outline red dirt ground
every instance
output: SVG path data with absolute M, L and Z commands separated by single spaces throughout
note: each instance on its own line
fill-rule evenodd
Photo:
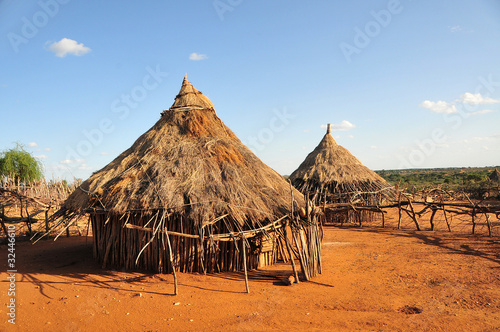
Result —
M 326 227 L 322 246 L 323 273 L 309 282 L 284 286 L 282 279 L 292 274 L 290 264 L 280 264 L 250 273 L 250 294 L 246 294 L 243 273 L 226 273 L 213 275 L 179 274 L 179 295 L 173 295 L 173 277 L 169 275 L 157 275 L 101 269 L 92 257 L 92 238 L 75 237 L 41 241 L 35 245 L 25 242 L 16 243 L 16 325 L 8 323 L 7 309 L 9 285 L 6 272 L 0 273 L 1 302 L 0 311 L 0 330 L 39 331 L 204 331 L 208 330 L 253 331 L 500 331 L 500 238 L 435 231 L 396 230 L 392 227 L 381 228 L 377 225 L 362 227 Z M 0 249 L 4 258 L 1 262 L 3 272 L 7 270 L 7 247 L 3 244 Z

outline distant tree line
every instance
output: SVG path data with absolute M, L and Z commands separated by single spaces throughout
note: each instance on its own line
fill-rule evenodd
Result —
M 475 198 L 482 198 L 490 194 L 493 188 L 499 188 L 499 184 L 493 182 L 489 179 L 489 175 L 495 170 L 495 167 L 485 167 L 481 168 L 455 168 L 433 169 L 394 170 L 385 170 L 376 172 L 392 185 L 397 185 L 401 188 L 410 192 L 414 192 L 436 188 L 452 191 L 459 191 L 472 194 Z

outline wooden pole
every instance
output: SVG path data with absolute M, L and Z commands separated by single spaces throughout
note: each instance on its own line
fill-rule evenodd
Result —
M 245 239 L 244 234 L 241 234 L 242 245 L 243 257 L 243 263 L 244 267 L 245 279 L 246 292 L 250 294 L 248 279 L 247 267 L 246 256 L 246 252 Z
M 295 265 L 295 261 L 293 253 L 291 249 L 291 245 L 290 240 L 288 237 L 287 233 L 288 223 L 288 219 L 287 221 L 283 231 L 286 245 L 288 253 L 289 254 L 293 272 L 294 273 L 295 281 L 296 283 L 300 283 L 297 270 Z
M 430 219 L 430 223 L 431 229 L 433 232 L 434 228 L 434 224 L 433 220 L 435 215 L 437 211 L 438 210 L 436 206 L 433 205 L 431 208 L 432 209 L 432 213 Z
M 408 200 L 410 208 L 412 213 L 412 217 L 415 223 L 417 230 L 419 231 L 421 230 L 420 227 L 417 217 L 417 216 L 414 210 L 413 205 L 411 201 L 411 199 Z
M 402 228 L 401 227 L 402 216 L 401 205 L 401 193 L 399 193 L 398 200 L 398 212 L 399 216 L 398 221 L 398 229 Z
M 492 236 L 492 232 L 490 219 L 488 214 L 486 212 L 484 213 L 486 217 L 488 229 L 489 235 L 490 238 Z
M 5 233 L 5 236 L 8 236 L 8 231 L 3 220 L 4 219 L 0 217 L 1 224 L 3 229 Z M 5 214 L 4 206 L 2 206 L 2 216 L 6 215 Z
M 291 193 L 291 213 L 290 218 L 287 218 L 283 231 L 285 241 L 290 258 L 291 263 L 296 283 L 300 283 L 297 270 L 296 269 L 293 253 L 292 253 L 290 241 L 287 234 L 287 229 L 289 225 L 289 219 L 293 218 L 294 212 L 293 204 L 294 202 L 293 189 L 290 179 L 289 181 Z
M 475 234 L 475 225 L 476 227 L 475 218 L 475 206 L 472 211 L 472 234 Z
M 468 195 L 465 194 L 466 197 L 469 202 L 472 206 L 472 234 L 476 233 L 475 232 L 476 223 L 475 222 L 476 209 L 476 205 L 472 202 Z
M 382 216 L 382 225 L 384 229 L 385 227 L 385 214 L 383 210 L 381 208 L 380 212 Z
M 45 224 L 46 232 L 50 231 L 49 230 L 48 215 L 49 209 L 50 211 L 50 205 L 45 211 Z
M 298 237 L 297 232 L 292 229 L 292 235 L 296 246 L 298 251 L 299 260 L 301 267 L 302 273 L 303 273 L 306 280 L 310 280 L 308 272 L 307 263 L 307 262 L 304 257 L 304 249 L 303 247 L 301 248 Z
M 167 228 L 165 218 L 165 211 L 164 209 L 162 219 L 165 232 L 163 232 L 164 236 L 166 236 L 168 249 L 169 255 L 169 260 L 172 268 L 172 272 L 174 277 L 174 294 L 177 295 L 178 293 L 178 285 L 176 271 L 175 264 L 174 264 L 172 251 L 170 239 Z
M 448 220 L 445 208 L 446 207 L 442 206 L 443 214 L 444 212 L 445 221 L 447 225 L 449 232 L 451 232 L 451 226 Z

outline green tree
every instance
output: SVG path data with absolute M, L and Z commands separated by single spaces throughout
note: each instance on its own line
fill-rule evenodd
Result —
M 0 153 L 0 175 L 6 176 L 23 182 L 41 180 L 43 177 L 43 170 L 41 162 L 32 156 L 29 152 L 25 151 L 21 144 L 17 143 L 15 148 L 1 152 Z
M 485 176 L 482 175 L 477 173 L 472 173 L 467 175 L 466 180 L 470 182 L 479 182 L 485 180 Z

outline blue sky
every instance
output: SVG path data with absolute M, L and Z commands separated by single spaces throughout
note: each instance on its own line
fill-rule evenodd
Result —
M 9 149 L 18 141 L 43 162 L 46 176 L 66 179 L 85 178 L 111 161 L 158 121 L 161 111 L 170 107 L 186 73 L 192 84 L 212 100 L 219 116 L 263 161 L 282 174 L 290 174 L 323 137 L 326 123 L 332 123 L 336 140 L 372 169 L 422 168 L 500 165 L 500 1 L 494 1 L 304 1 L 211 0 L 203 1 L 82 1 L 60 0 L 20 1 L 0 1 L 0 107 L 1 113 L 0 150 Z

